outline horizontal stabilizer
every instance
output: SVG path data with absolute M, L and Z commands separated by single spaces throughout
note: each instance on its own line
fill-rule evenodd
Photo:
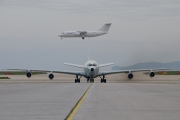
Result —
M 63 63 L 66 65 L 76 67 L 81 68 L 85 67 L 82 65 L 75 64 L 69 63 Z
M 107 63 L 105 64 L 100 64 L 99 67 L 103 67 L 115 64 L 113 63 Z

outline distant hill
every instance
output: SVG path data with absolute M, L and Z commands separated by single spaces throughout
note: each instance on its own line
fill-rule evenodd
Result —
M 163 63 L 157 62 L 153 62 L 139 63 L 129 66 L 125 67 L 115 66 L 112 67 L 113 70 L 119 70 L 134 69 L 146 69 L 161 68 L 173 68 L 175 70 L 180 70 L 180 61 L 176 61 L 176 62 Z

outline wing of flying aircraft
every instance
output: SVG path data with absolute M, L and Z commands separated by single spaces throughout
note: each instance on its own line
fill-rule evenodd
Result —
M 81 34 L 80 35 L 86 34 L 88 32 L 84 31 L 76 31 Z

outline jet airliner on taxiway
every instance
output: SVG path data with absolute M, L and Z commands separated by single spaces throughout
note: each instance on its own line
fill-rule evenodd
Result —
M 106 23 L 108 24 L 104 24 L 102 28 L 100 30 L 96 31 L 65 31 L 60 34 L 59 37 L 61 37 L 61 39 L 64 37 L 82 37 L 83 40 L 85 37 L 94 37 L 99 36 L 105 34 L 107 34 L 109 29 L 111 25 L 111 23 Z
M 102 67 L 109 66 L 109 65 L 113 65 L 113 63 L 99 64 L 94 60 L 89 60 L 84 64 L 86 65 L 80 65 L 68 63 L 65 63 L 63 64 L 71 66 L 81 68 L 84 70 L 82 71 L 57 71 L 41 70 L 26 70 L 27 71 L 26 75 L 29 79 L 32 75 L 32 73 L 33 71 L 46 72 L 50 72 L 49 77 L 50 81 L 51 80 L 54 78 L 54 74 L 52 73 L 60 73 L 76 75 L 75 83 L 80 83 L 80 78 L 83 77 L 87 78 L 87 82 L 94 82 L 94 78 L 99 77 L 101 78 L 101 83 L 106 83 L 105 75 L 111 74 L 124 73 L 128 73 L 128 78 L 131 79 L 133 78 L 133 72 L 145 71 L 149 71 L 149 75 L 150 77 L 154 77 L 155 75 L 156 74 L 152 71 L 163 70 L 169 70 L 167 69 L 162 68 L 154 69 L 142 69 L 126 70 L 109 71 L 102 71 L 98 70 Z M 26 69 L 7 69 L 10 70 L 24 70 Z

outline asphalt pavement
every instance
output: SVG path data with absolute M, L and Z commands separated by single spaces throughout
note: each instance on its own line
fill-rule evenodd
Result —
M 179 120 L 180 116 L 180 81 L 179 76 L 157 76 L 152 79 L 144 75 L 140 76 L 140 74 L 136 76 L 133 80 L 129 80 L 125 79 L 126 75 L 125 73 L 123 76 L 115 75 L 114 77 L 108 76 L 107 79 L 108 79 L 107 83 L 102 83 L 97 79 L 95 79 L 95 83 L 86 83 L 86 79 L 82 79 L 81 83 L 74 83 L 74 77 L 70 76 L 61 76 L 52 81 L 47 79 L 47 75 L 39 76 L 35 76 L 31 79 L 24 78 L 25 76 L 21 78 L 21 76 L 15 77 L 9 80 L 0 80 L 0 120 L 61 120 L 66 119 L 81 98 L 89 87 L 91 85 L 90 89 L 89 89 L 74 115 L 72 120 L 107 120 L 111 119 L 128 120 L 142 120 L 140 119 L 149 120 Z

